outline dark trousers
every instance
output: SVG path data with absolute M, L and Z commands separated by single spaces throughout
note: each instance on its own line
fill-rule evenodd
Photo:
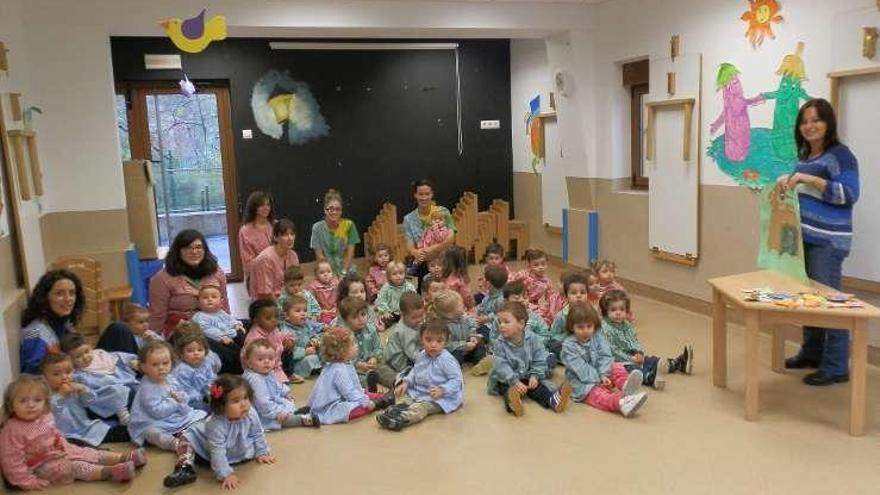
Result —
M 653 385 L 657 373 L 658 367 L 666 364 L 663 358 L 651 355 L 645 355 L 644 360 L 642 365 L 637 365 L 633 363 L 627 363 L 623 365 L 627 372 L 631 372 L 637 369 L 643 372 L 643 385 Z
M 838 376 L 848 374 L 849 356 L 849 332 L 845 330 L 824 329 L 804 326 L 803 331 L 803 343 L 799 354 L 803 357 L 820 363 L 820 369 L 830 376 Z M 806 270 L 809 278 L 816 281 L 839 290 L 841 286 L 842 265 L 844 257 L 839 251 L 830 246 L 822 246 L 804 243 L 804 249 Z
M 138 355 L 138 347 L 132 331 L 125 323 L 119 322 L 113 322 L 104 330 L 95 347 L 110 352 L 123 352 Z
M 488 347 L 487 343 L 489 339 L 489 330 L 487 326 L 483 325 L 476 329 L 475 333 L 481 336 L 477 340 L 477 345 L 468 353 L 464 347 L 457 349 L 451 353 L 460 364 L 470 363 L 475 364 L 482 360 L 488 353 Z
M 238 375 L 243 373 L 241 362 L 241 351 L 244 338 L 244 334 L 238 333 L 231 344 L 225 344 L 219 341 L 208 339 L 210 350 L 217 354 L 221 362 L 221 368 L 220 373 L 225 373 Z
M 555 392 L 546 387 L 543 383 L 539 382 L 539 384 L 535 389 L 527 391 L 526 396 L 530 398 L 543 407 L 549 409 L 554 409 L 552 402 L 552 397 L 554 396 Z M 499 394 L 504 398 L 506 407 L 509 411 L 508 399 L 507 395 L 510 385 L 502 383 L 499 383 L 496 388 Z M 519 381 L 528 387 L 528 379 L 522 379 Z

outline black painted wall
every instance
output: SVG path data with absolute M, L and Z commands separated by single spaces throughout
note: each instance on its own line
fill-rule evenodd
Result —
M 353 218 L 362 234 L 385 200 L 397 204 L 400 217 L 414 207 L 409 184 L 417 178 L 428 177 L 436 182 L 436 201 L 450 208 L 466 189 L 478 193 L 483 210 L 494 197 L 513 201 L 511 136 L 509 42 L 505 40 L 464 40 L 459 42 L 462 151 L 459 155 L 456 116 L 455 58 L 452 51 L 307 51 L 271 50 L 266 39 L 230 39 L 210 45 L 202 54 L 182 54 L 184 69 L 192 81 L 213 81 L 230 87 L 239 197 L 242 203 L 252 190 L 269 190 L 275 197 L 277 214 L 292 219 L 298 226 L 296 250 L 304 261 L 313 259 L 307 244 L 312 223 L 322 218 L 321 200 L 330 186 L 341 191 L 345 198 L 345 216 Z M 308 83 L 330 128 L 330 135 L 297 146 L 263 135 L 255 124 L 250 106 L 251 89 L 256 81 L 270 69 L 289 70 L 293 79 Z M 180 71 L 144 71 L 144 53 L 179 53 L 166 38 L 110 38 L 116 82 L 167 81 L 175 83 L 182 78 Z M 479 130 L 479 122 L 488 119 L 501 121 L 501 130 Z M 242 140 L 242 129 L 253 129 L 253 139 Z

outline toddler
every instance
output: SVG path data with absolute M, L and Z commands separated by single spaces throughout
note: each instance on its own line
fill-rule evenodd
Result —
M 622 364 L 614 362 L 608 343 L 602 335 L 596 332 L 600 323 L 599 316 L 591 305 L 584 303 L 578 303 L 570 306 L 566 321 L 566 331 L 568 335 L 563 343 L 561 359 L 566 367 L 566 379 L 572 383 L 574 399 L 601 410 L 612 412 L 619 412 L 625 417 L 630 417 L 646 402 L 647 394 L 639 390 L 643 377 L 642 372 L 636 369 L 628 373 Z
M 175 349 L 180 360 L 176 364 L 172 371 L 172 376 L 186 396 L 187 402 L 192 408 L 209 412 L 208 389 L 216 378 L 221 368 L 221 363 L 219 357 L 209 349 L 207 339 L 194 322 L 182 322 L 178 326 L 173 338 Z
M 547 362 L 548 352 L 538 337 L 525 329 L 528 316 L 527 309 L 521 303 L 507 302 L 498 310 L 499 328 L 499 338 L 493 346 L 493 366 L 487 384 L 489 393 L 501 395 L 504 399 L 505 409 L 515 416 L 522 416 L 524 412 L 522 397 L 527 396 L 545 408 L 561 413 L 565 411 L 569 403 L 572 391 L 571 385 L 566 381 L 558 388 L 547 378 L 548 374 Z
M 70 356 L 74 367 L 73 377 L 75 381 L 84 385 L 95 394 L 95 399 L 88 408 L 100 417 L 106 418 L 116 415 L 120 424 L 127 425 L 131 416 L 128 407 L 131 397 L 138 388 L 138 382 L 135 371 L 138 367 L 137 356 L 121 352 L 110 353 L 101 349 L 93 349 L 80 333 L 70 332 L 61 339 L 61 350 Z
M 338 287 L 337 296 L 337 309 L 339 303 L 345 298 L 349 296 L 360 298 L 369 303 L 371 300 L 371 293 L 369 293 L 366 283 L 362 276 L 356 273 L 350 273 L 341 280 Z M 379 332 L 383 332 L 385 328 L 384 322 L 378 316 L 372 307 L 368 307 L 368 324 L 373 327 Z M 341 324 L 337 314 L 337 318 L 329 326 L 340 326 Z
M 504 248 L 499 244 L 493 242 L 487 246 L 485 256 L 485 264 L 482 269 L 480 278 L 478 280 L 478 289 L 479 293 L 475 297 L 481 299 L 487 295 L 491 289 L 491 285 L 486 278 L 486 271 L 493 266 L 499 266 L 504 268 L 509 275 L 513 273 L 504 261 Z
M 245 339 L 244 347 L 254 340 L 263 338 L 271 342 L 275 350 L 276 359 L 273 372 L 279 382 L 286 383 L 290 381 L 283 368 L 282 364 L 286 358 L 283 354 L 291 352 L 295 344 L 295 336 L 290 333 L 284 333 L 279 329 L 278 320 L 278 313 L 275 301 L 268 299 L 258 299 L 249 305 L 249 315 L 253 323 Z M 247 364 L 244 349 L 242 349 L 241 358 L 242 367 L 246 368 Z
M 401 320 L 389 330 L 387 340 L 384 347 L 384 362 L 377 367 L 378 383 L 388 388 L 393 388 L 396 379 L 413 365 L 420 348 L 419 328 L 421 328 L 425 315 L 425 308 L 423 299 L 414 292 L 406 292 L 401 297 L 400 302 Z
M 265 430 L 272 431 L 287 427 L 308 426 L 319 427 L 320 423 L 315 416 L 304 414 L 296 414 L 294 395 L 287 385 L 279 381 L 273 373 L 276 357 L 275 349 L 272 343 L 265 339 L 257 339 L 250 342 L 245 350 L 246 362 L 246 369 L 242 376 L 250 385 L 253 391 L 254 405 Z
M 445 250 L 443 278 L 445 281 L 448 289 L 458 292 L 461 296 L 466 308 L 471 310 L 475 305 L 474 297 L 469 286 L 470 280 L 467 273 L 467 255 L 463 247 L 457 246 L 452 246 Z
M 301 295 L 293 295 L 285 300 L 283 307 L 284 320 L 281 325 L 281 332 L 293 338 L 295 343 L 287 360 L 283 363 L 285 372 L 291 377 L 291 381 L 297 383 L 297 378 L 307 377 L 319 371 L 321 367 L 321 362 L 318 354 L 321 326 L 308 320 L 308 302 Z
M 377 371 L 382 357 L 381 342 L 374 328 L 369 325 L 367 317 L 368 306 L 365 300 L 349 296 L 341 301 L 339 305 L 339 313 L 343 323 L 352 333 L 358 348 L 358 352 L 353 364 L 362 383 L 367 385 L 369 392 L 375 392 L 378 381 Z
M 460 408 L 463 401 L 463 378 L 460 366 L 453 356 L 445 349 L 446 341 L 450 331 L 442 320 L 433 320 L 423 327 L 420 333 L 420 338 L 423 350 L 418 353 L 414 365 L 400 384 L 395 387 L 395 394 L 398 398 L 398 402 L 376 417 L 381 427 L 394 431 L 398 431 L 421 421 L 430 415 L 442 413 L 449 414 Z
M 150 317 L 149 310 L 143 306 L 133 303 L 128 303 L 123 306 L 122 316 L 122 320 L 132 332 L 138 350 L 143 347 L 145 343 L 154 340 L 163 340 L 164 338 L 159 334 L 149 329 L 149 319 Z
M 56 428 L 49 403 L 49 389 L 39 378 L 23 376 L 8 384 L 4 397 L 4 412 L 7 418 L 0 430 L 0 462 L 5 480 L 21 489 L 32 490 L 44 489 L 52 485 L 71 483 L 75 480 L 96 481 L 100 480 L 127 481 L 134 477 L 135 468 L 146 464 L 146 457 L 142 448 L 122 453 L 72 445 L 66 441 L 62 432 Z
M 365 415 L 377 409 L 383 409 L 394 403 L 393 392 L 384 395 L 377 393 L 368 393 L 361 387 L 354 367 L 351 363 L 358 357 L 358 347 L 352 334 L 349 330 L 339 327 L 330 327 L 322 336 L 320 351 L 324 365 L 307 404 L 311 412 L 317 416 L 322 424 L 332 424 L 346 422 Z
M 320 306 L 321 310 L 317 321 L 329 325 L 336 316 L 336 293 L 339 280 L 333 273 L 331 264 L 327 261 L 318 261 L 315 266 L 315 279 L 309 284 L 308 289 L 314 295 Z
M 485 278 L 489 285 L 488 290 L 476 308 L 477 320 L 479 324 L 486 324 L 493 320 L 498 309 L 504 303 L 503 290 L 502 290 L 508 279 L 508 272 L 503 266 L 497 265 L 489 265 L 484 273 Z
M 96 399 L 96 395 L 84 385 L 73 381 L 73 365 L 70 356 L 60 353 L 53 353 L 46 356 L 41 365 L 41 373 L 50 390 L 49 402 L 57 427 L 69 441 L 76 444 L 97 447 L 106 442 L 128 442 L 129 438 L 126 425 L 112 425 L 107 422 L 89 417 L 87 409 Z
M 526 287 L 526 295 L 529 308 L 540 314 L 548 325 L 552 322 L 553 315 L 550 305 L 554 296 L 553 284 L 546 275 L 547 259 L 546 253 L 538 249 L 527 249 L 523 256 L 527 264 L 527 269 L 514 274 L 512 278 L 516 280 L 522 280 Z
M 465 313 L 465 307 L 460 295 L 456 292 L 447 289 L 434 296 L 433 310 L 435 317 L 443 319 L 448 326 L 450 334 L 447 344 L 447 348 L 460 364 L 469 363 L 476 364 L 486 356 L 489 330 L 486 326 L 478 326 L 476 320 Z
M 385 244 L 380 243 L 374 246 L 373 253 L 372 262 L 367 274 L 366 281 L 367 288 L 371 298 L 369 302 L 373 302 L 377 296 L 380 289 L 387 281 L 386 269 L 388 264 L 391 260 L 391 248 Z
M 421 241 L 417 247 L 423 249 L 442 244 L 451 233 L 450 229 L 446 226 L 444 212 L 440 210 L 433 210 L 430 216 L 430 226 L 424 232 Z
M 302 269 L 298 264 L 287 268 L 284 273 L 284 289 L 278 299 L 278 309 L 283 313 L 283 307 L 287 299 L 295 295 L 304 298 L 307 304 L 307 316 L 310 321 L 318 321 L 321 311 L 321 307 L 317 300 L 311 292 L 305 289 L 304 274 Z
M 220 345 L 234 355 L 240 353 L 246 332 L 241 322 L 224 310 L 223 294 L 218 286 L 210 285 L 203 285 L 199 290 L 198 302 L 200 310 L 193 314 L 191 320 L 197 324 L 206 338 Z
M 565 301 L 564 305 L 556 314 L 550 329 L 549 335 L 545 342 L 546 347 L 557 356 L 559 355 L 562 343 L 567 334 L 566 329 L 566 318 L 572 304 L 584 303 L 588 303 L 588 287 L 589 281 L 586 273 L 580 270 L 573 270 L 565 273 L 563 277 L 562 292 L 565 297 Z
M 387 268 L 388 281 L 382 287 L 379 292 L 376 302 L 376 307 L 379 314 L 379 318 L 383 320 L 386 326 L 389 326 L 398 320 L 400 316 L 399 303 L 400 298 L 403 293 L 409 291 L 416 291 L 415 287 L 406 279 L 405 268 L 402 262 L 393 261 L 388 263 Z

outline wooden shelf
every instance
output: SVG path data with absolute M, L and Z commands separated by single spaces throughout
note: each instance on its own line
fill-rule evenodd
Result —
M 537 118 L 546 119 L 556 119 L 557 117 L 557 112 L 555 111 L 549 111 L 547 112 L 542 112 L 537 114 Z
M 654 258 L 662 260 L 676 263 L 688 266 L 696 266 L 697 262 L 697 257 L 688 254 L 684 255 L 662 251 L 659 248 L 655 247 L 650 250 Z

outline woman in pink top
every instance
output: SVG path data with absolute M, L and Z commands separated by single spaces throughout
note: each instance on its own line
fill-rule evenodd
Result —
M 243 270 L 246 278 L 248 277 L 253 260 L 266 248 L 272 245 L 273 201 L 270 194 L 260 191 L 255 191 L 249 195 L 246 205 L 244 214 L 239 232 L 239 249 Z
M 248 282 L 248 294 L 252 300 L 263 298 L 278 299 L 284 287 L 283 279 L 285 270 L 289 267 L 299 264 L 298 256 L 293 250 L 296 230 L 294 223 L 287 219 L 280 219 L 273 224 L 273 244 L 266 248 L 253 260 L 251 272 Z

